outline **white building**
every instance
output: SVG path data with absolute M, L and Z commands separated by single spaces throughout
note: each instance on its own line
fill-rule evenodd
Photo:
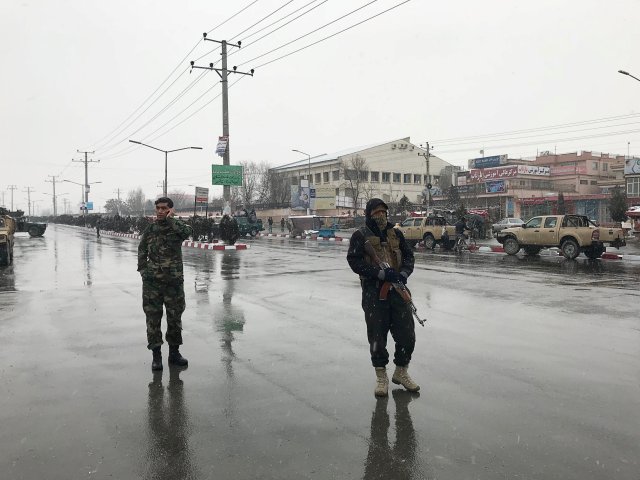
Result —
M 290 178 L 292 186 L 305 185 L 310 175 L 311 187 L 319 191 L 328 191 L 330 187 L 335 193 L 335 207 L 354 208 L 353 196 L 357 193 L 359 208 L 363 208 L 369 198 L 378 197 L 387 202 L 396 203 L 405 195 L 414 204 L 423 204 L 425 186 L 429 183 L 433 185 L 432 196 L 438 191 L 440 185 L 444 183 L 446 188 L 451 184 L 452 178 L 441 178 L 441 173 L 447 166 L 448 176 L 454 176 L 457 168 L 431 153 L 427 162 L 425 149 L 411 143 L 410 137 L 362 147 L 356 147 L 333 153 L 302 159 L 292 163 L 273 168 L 272 171 L 285 174 Z M 357 158 L 364 160 L 364 166 L 359 173 L 358 191 L 354 193 L 353 181 L 345 177 L 345 171 L 354 166 L 352 162 Z

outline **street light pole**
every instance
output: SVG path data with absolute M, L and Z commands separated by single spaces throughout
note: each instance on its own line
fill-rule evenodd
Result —
M 163 191 L 163 196 L 166 197 L 168 189 L 168 166 L 167 168 L 168 160 L 168 153 L 184 150 L 191 149 L 202 150 L 202 147 L 196 147 L 192 146 L 190 147 L 186 147 L 170 150 L 165 150 L 137 141 L 133 140 L 129 140 L 130 143 L 132 143 L 145 146 L 152 149 L 166 153 L 165 154 L 165 171 Z
M 310 159 L 310 154 L 304 152 L 297 149 L 292 149 L 292 151 L 300 153 L 307 156 L 308 158 L 308 173 L 307 178 L 308 182 L 309 194 L 308 202 L 309 202 L 307 210 L 307 215 L 311 215 L 310 203 L 311 193 L 311 180 Z
M 618 73 L 628 76 L 638 81 L 640 81 L 640 78 L 636 77 L 628 72 L 623 70 L 618 70 Z

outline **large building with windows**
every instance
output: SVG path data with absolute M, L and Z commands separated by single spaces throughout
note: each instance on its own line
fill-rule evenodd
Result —
M 313 210 L 334 210 L 355 209 L 362 210 L 369 198 L 378 197 L 389 203 L 397 203 L 404 195 L 413 204 L 422 204 L 425 199 L 425 188 L 428 183 L 432 185 L 432 195 L 441 188 L 455 183 L 455 175 L 459 169 L 432 154 L 427 158 L 427 151 L 411 142 L 409 137 L 362 147 L 356 147 L 337 152 L 301 159 L 295 162 L 273 168 L 273 172 L 286 175 L 292 187 L 292 208 L 304 208 L 304 192 L 298 197 L 298 192 L 302 192 L 310 179 L 311 195 L 334 197 L 334 204 L 331 209 L 327 203 Z

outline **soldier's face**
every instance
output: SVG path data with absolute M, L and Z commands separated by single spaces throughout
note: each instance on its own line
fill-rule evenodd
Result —
M 155 207 L 156 212 L 156 216 L 158 220 L 164 220 L 167 216 L 171 210 L 167 203 L 158 203 Z

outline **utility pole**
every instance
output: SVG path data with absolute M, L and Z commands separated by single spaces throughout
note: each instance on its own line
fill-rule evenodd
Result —
M 14 211 L 14 190 L 18 189 L 16 185 L 10 185 L 6 188 L 9 190 L 11 190 L 11 207 L 10 211 Z
M 426 210 L 428 211 L 430 207 L 430 199 L 431 195 L 430 191 L 432 187 L 431 183 L 430 170 L 430 146 L 429 142 L 426 142 L 426 153 L 418 153 L 419 156 L 424 156 L 426 163 L 426 176 L 425 189 L 427 190 L 427 194 L 425 195 L 426 199 Z
M 27 187 L 27 189 L 22 191 L 25 192 L 28 194 L 28 215 L 30 218 L 31 214 L 31 205 L 30 194 L 35 191 L 34 190 L 32 187 Z
M 222 85 L 222 105 L 223 135 L 227 140 L 226 148 L 223 157 L 223 165 L 230 165 L 230 150 L 229 127 L 228 86 L 228 73 L 234 73 L 253 76 L 254 69 L 251 69 L 249 73 L 237 71 L 236 65 L 230 72 L 227 68 L 227 46 L 241 48 L 241 42 L 234 44 L 230 43 L 225 40 L 215 40 L 207 38 L 207 33 L 203 33 L 203 37 L 204 41 L 211 41 L 221 44 L 222 69 L 214 68 L 214 63 L 210 63 L 208 67 L 196 66 L 194 61 L 190 62 L 192 69 L 196 68 L 199 69 L 214 70 L 220 76 Z M 223 185 L 223 197 L 225 201 L 229 201 L 230 197 L 230 185 Z
M 83 153 L 85 157 L 84 160 L 71 160 L 74 162 L 84 162 L 85 168 L 84 198 L 83 201 L 84 203 L 83 214 L 85 226 L 86 228 L 86 221 L 88 198 L 89 189 L 88 174 L 88 163 L 99 163 L 100 160 L 88 160 L 88 154 L 94 154 L 96 151 L 83 151 L 77 150 L 78 153 Z
M 57 215 L 57 207 L 56 186 L 56 176 L 48 175 L 53 179 L 51 180 L 45 180 L 45 182 L 52 183 L 53 189 L 53 214 L 55 218 Z
M 117 193 L 117 212 L 118 216 L 121 216 L 120 205 L 121 200 L 120 197 L 120 188 L 116 188 L 118 189 L 113 193 Z

